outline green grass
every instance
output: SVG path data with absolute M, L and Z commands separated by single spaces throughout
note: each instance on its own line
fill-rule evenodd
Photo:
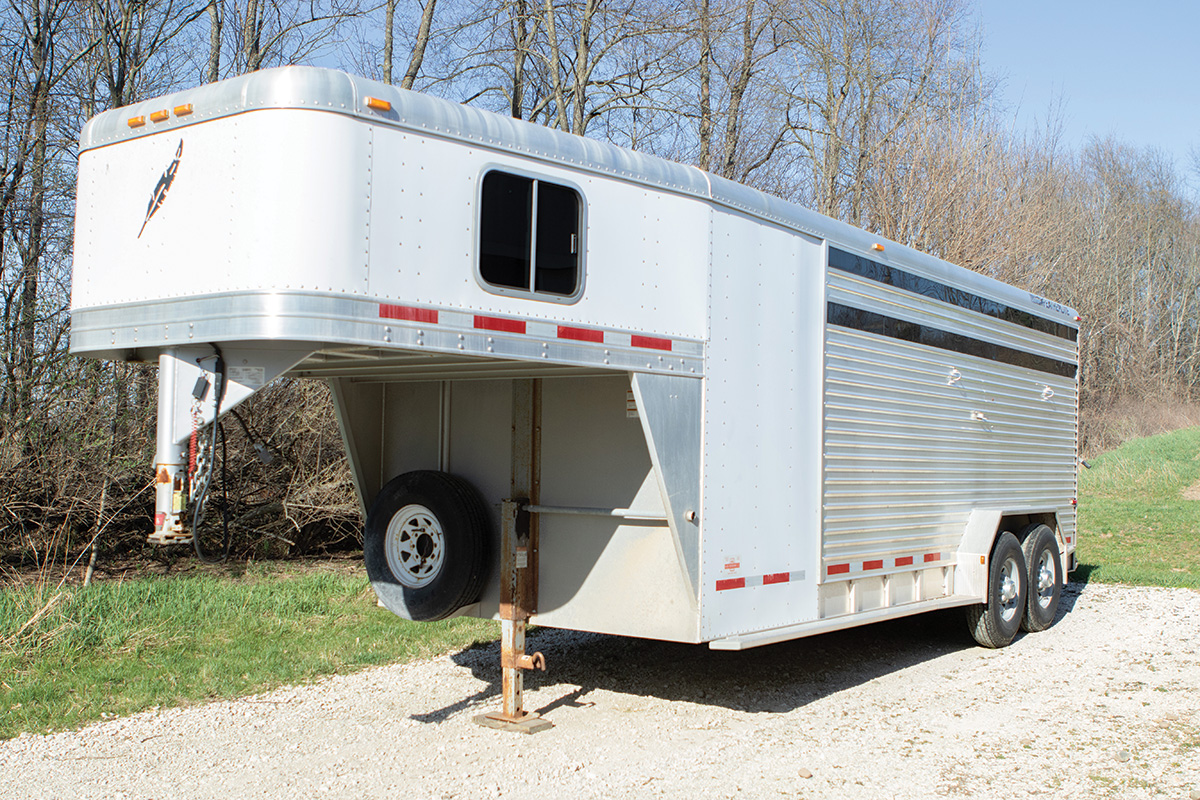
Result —
M 219 571 L 101 583 L 87 589 L 32 586 L 0 590 L 0 737 L 70 728 L 109 716 L 244 695 L 370 666 L 432 655 L 497 638 L 496 623 L 470 619 L 411 624 L 378 607 L 365 577 L 320 569 L 287 574 L 259 566 L 238 577 Z M 1137 440 L 1093 460 L 1080 478 L 1078 577 L 1097 581 L 1200 588 L 1200 500 L 1185 499 L 1184 492 L 1200 481 L 1200 428 Z
M 1192 428 L 1132 441 L 1089 462 L 1092 468 L 1081 470 L 1079 498 L 1079 540 L 1077 556 L 1082 568 L 1075 575 L 1090 580 L 1148 585 L 1200 588 L 1200 499 L 1187 499 L 1184 493 L 1200 482 L 1200 428 Z M 1200 485 L 1194 493 L 1200 498 Z
M 314 570 L 296 575 L 271 574 L 258 567 L 238 578 L 210 574 L 141 579 L 59 590 L 43 587 L 10 588 L 0 592 L 0 740 L 28 731 L 39 732 L 76 727 L 89 721 L 151 708 L 183 705 L 218 698 L 230 698 L 371 666 L 435 654 L 497 638 L 496 623 L 471 619 L 419 624 L 406 622 L 378 606 L 365 578 Z M 49 603 L 49 608 L 34 624 L 26 624 Z

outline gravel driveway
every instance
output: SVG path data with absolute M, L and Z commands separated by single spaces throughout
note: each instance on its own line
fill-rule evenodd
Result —
M 24 736 L 0 744 L 0 798 L 496 798 L 746 797 L 857 798 L 923 797 L 1200 798 L 1200 592 L 1093 585 L 1069 585 L 1057 625 L 1043 633 L 1022 636 L 1009 648 L 992 652 L 973 645 L 959 609 L 738 653 L 712 652 L 703 647 L 545 630 L 531 634 L 530 648 L 545 651 L 551 670 L 528 678 L 527 707 L 542 709 L 557 727 L 533 736 L 503 733 L 474 725 L 471 716 L 498 706 L 498 652 L 494 645 L 408 665 L 384 667 L 235 701 L 141 714 L 51 736 Z

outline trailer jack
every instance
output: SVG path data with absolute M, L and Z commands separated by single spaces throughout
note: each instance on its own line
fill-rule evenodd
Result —
M 155 495 L 156 499 L 154 531 L 148 536 L 148 543 L 163 545 L 192 543 L 192 532 L 186 528 L 183 521 L 186 502 L 185 484 L 187 479 L 186 456 L 179 442 L 181 435 L 177 431 L 177 422 L 175 389 L 178 361 L 175 349 L 166 349 L 159 357 L 159 387 L 157 409 L 157 436 L 155 472 Z
M 525 654 L 525 638 L 527 622 L 536 604 L 536 553 L 530 558 L 530 514 L 526 500 L 505 500 L 502 504 L 501 600 L 500 605 L 501 629 L 502 711 L 494 713 L 475 716 L 475 722 L 484 726 L 507 731 L 531 734 L 551 728 L 554 724 L 535 713 L 523 708 L 523 670 L 536 669 L 546 671 L 546 662 L 542 653 Z

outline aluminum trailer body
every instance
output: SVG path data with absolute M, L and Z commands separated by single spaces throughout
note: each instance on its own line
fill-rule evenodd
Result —
M 541 625 L 742 648 L 947 606 L 991 607 L 1038 592 L 1058 594 L 1075 550 L 1078 320 L 1074 310 L 699 170 L 333 71 L 293 67 L 253 74 L 103 113 L 82 131 L 72 304 L 71 350 L 84 356 L 160 363 L 157 535 L 186 539 L 186 444 L 194 412 L 205 423 L 281 375 L 321 378 L 331 383 L 353 476 L 364 510 L 376 508 L 399 475 L 453 475 L 477 492 L 487 513 L 482 572 L 466 579 L 447 612 L 492 617 L 501 612 L 501 510 L 508 499 L 534 520 L 535 544 L 513 557 L 535 565 L 531 621 Z M 378 554 L 397 571 L 396 611 L 458 556 L 447 532 L 424 533 L 426 503 L 409 502 L 377 522 Z M 1027 574 L 994 565 L 1003 534 L 1045 539 Z M 214 344 L 228 366 L 221 408 L 191 395 L 198 377 L 214 378 Z

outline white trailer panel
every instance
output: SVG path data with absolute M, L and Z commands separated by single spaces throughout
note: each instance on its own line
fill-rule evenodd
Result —
M 749 215 L 719 209 L 714 211 L 707 364 L 713 370 L 705 382 L 704 443 L 704 548 L 703 575 L 704 639 L 717 639 L 754 630 L 786 626 L 815 619 L 819 566 L 822 364 L 821 348 L 824 296 L 821 240 L 776 225 L 764 225 Z

